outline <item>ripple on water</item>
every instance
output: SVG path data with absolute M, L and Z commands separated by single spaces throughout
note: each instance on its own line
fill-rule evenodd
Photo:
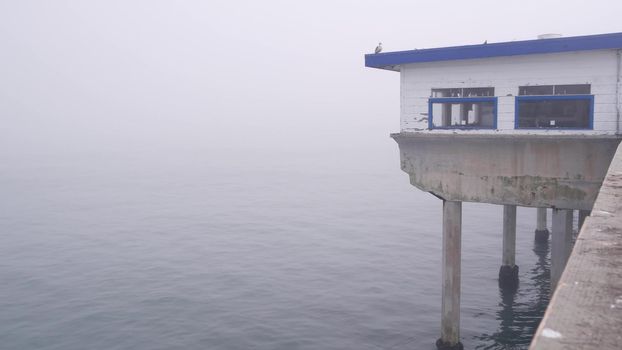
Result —
M 198 162 L 180 157 L 149 159 L 72 159 L 67 163 L 24 162 L 2 174 L 4 197 L 16 200 L 0 207 L 2 231 L 0 278 L 4 283 L 0 295 L 0 342 L 8 349 L 301 349 L 433 349 L 440 327 L 440 200 L 413 189 L 395 164 L 377 159 L 361 160 L 357 163 L 279 162 L 262 157 L 258 166 Z M 500 293 L 497 283 L 501 242 L 501 209 L 490 205 L 464 204 L 462 312 L 462 339 L 467 349 L 526 349 L 548 301 L 548 248 L 533 245 L 534 212 L 519 208 L 517 258 L 520 269 L 520 287 L 516 293 Z

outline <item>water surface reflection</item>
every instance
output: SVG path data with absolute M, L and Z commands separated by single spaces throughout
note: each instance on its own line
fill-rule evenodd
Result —
M 528 271 L 519 273 L 520 283 L 517 290 L 507 290 L 499 289 L 500 307 L 496 314 L 496 318 L 499 322 L 499 327 L 497 331 L 491 334 L 485 333 L 476 337 L 481 343 L 475 349 L 525 349 L 529 346 L 532 336 L 538 327 L 550 298 L 550 269 L 549 246 L 548 242 L 539 243 L 535 241 L 532 250 L 537 259 L 535 265 Z

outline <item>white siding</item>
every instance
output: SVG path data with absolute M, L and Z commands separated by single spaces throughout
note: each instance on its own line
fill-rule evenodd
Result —
M 600 50 L 563 53 L 500 57 L 481 59 L 446 61 L 408 64 L 401 67 L 401 129 L 404 133 L 428 129 L 428 100 L 431 94 L 431 89 L 436 88 L 494 87 L 498 98 L 497 121 L 497 130 L 434 130 L 430 132 L 525 133 L 563 133 L 615 134 L 618 108 L 617 84 L 618 64 L 615 50 Z M 591 84 L 591 93 L 595 95 L 594 116 L 594 131 L 555 130 L 539 131 L 514 129 L 515 96 L 518 95 L 518 86 L 531 85 L 559 85 L 562 84 Z

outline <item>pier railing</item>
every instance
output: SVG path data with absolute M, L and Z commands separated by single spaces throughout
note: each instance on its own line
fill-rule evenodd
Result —
M 567 264 L 531 345 L 530 350 L 555 349 L 571 350 L 576 349 L 622 349 L 622 168 L 622 144 L 616 151 L 596 200 L 590 216 L 586 218 Z

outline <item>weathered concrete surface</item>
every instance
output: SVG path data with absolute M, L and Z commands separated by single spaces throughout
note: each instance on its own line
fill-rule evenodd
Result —
M 584 223 L 586 217 L 589 216 L 590 212 L 586 210 L 579 210 L 578 223 L 578 229 L 579 231 L 582 227 Z
M 542 231 L 547 230 L 547 208 L 537 208 L 537 219 L 536 230 Z
M 620 146 L 610 167 L 591 214 L 587 217 L 576 242 L 574 248 L 547 310 L 531 345 L 530 350 L 551 350 L 562 349 L 577 350 L 600 349 L 622 349 L 622 147 Z
M 421 133 L 414 132 L 391 135 L 399 145 L 402 170 L 409 174 L 411 184 L 446 200 L 480 202 L 536 207 L 549 207 L 590 210 L 620 139 L 616 136 L 596 135 L 491 135 L 472 134 Z
M 515 265 L 516 239 L 516 217 L 517 209 L 515 205 L 505 205 L 503 209 L 503 238 L 502 245 L 503 249 L 502 260 L 502 265 L 513 266 Z
M 553 291 L 560 279 L 566 265 L 572 249 L 573 219 L 573 210 L 557 209 L 553 209 L 552 222 L 552 237 L 550 278 L 551 280 L 551 291 Z
M 547 226 L 547 208 L 537 208 L 537 223 L 535 233 L 535 241 L 539 243 L 543 243 L 548 242 L 549 232 Z
M 499 287 L 506 289 L 514 289 L 518 287 L 518 276 L 519 268 L 515 265 L 516 245 L 516 221 L 517 207 L 514 205 L 504 205 L 503 214 L 503 228 L 502 251 L 502 262 L 499 273 Z
M 442 306 L 441 329 L 441 337 L 437 341 L 436 345 L 439 350 L 452 349 L 462 349 L 462 345 L 460 342 L 460 299 L 461 287 L 460 283 L 461 275 L 461 239 L 462 217 L 462 202 L 443 201 L 443 234 L 442 287 Z

